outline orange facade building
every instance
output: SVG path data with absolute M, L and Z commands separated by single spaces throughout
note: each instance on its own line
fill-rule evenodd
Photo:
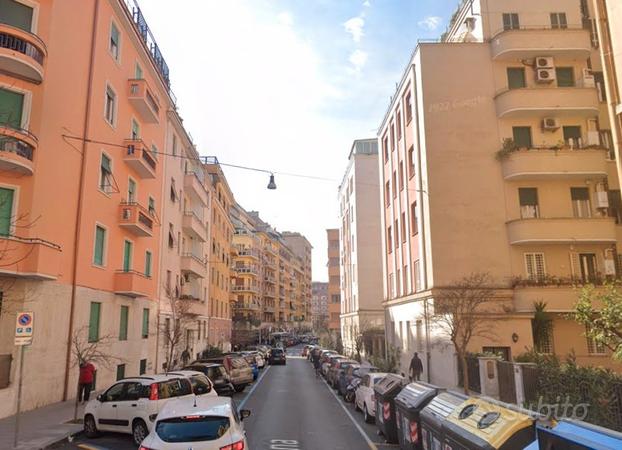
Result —
M 341 326 L 340 322 L 341 306 L 341 287 L 340 260 L 339 229 L 327 229 L 327 239 L 328 245 L 327 252 L 328 260 L 327 264 L 329 277 L 328 288 L 328 297 L 329 301 L 328 310 L 328 325 L 329 331 L 336 334 L 340 334 Z

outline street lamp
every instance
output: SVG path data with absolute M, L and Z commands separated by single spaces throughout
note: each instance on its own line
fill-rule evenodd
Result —
M 272 190 L 276 190 L 277 188 L 274 177 L 274 174 L 270 174 L 270 178 L 269 183 L 267 186 L 267 189 Z

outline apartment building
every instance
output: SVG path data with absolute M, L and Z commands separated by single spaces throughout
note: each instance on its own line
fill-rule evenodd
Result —
M 3 1 L 0 13 L 0 273 L 0 295 L 2 303 L 0 350 L 4 383 L 0 391 L 0 416 L 10 415 L 14 409 L 16 355 L 12 334 L 16 311 L 34 311 L 35 320 L 34 341 L 25 351 L 22 409 L 30 409 L 74 396 L 78 373 L 70 344 L 73 335 L 84 345 L 106 336 L 113 340 L 107 351 L 122 358 L 114 367 L 98 367 L 97 389 L 122 377 L 154 370 L 155 338 L 163 176 L 167 160 L 160 152 L 165 148 L 168 110 L 174 108 L 166 62 L 137 4 L 132 0 L 106 0 L 95 2 Z
M 187 349 L 192 356 L 197 355 L 208 346 L 207 335 L 209 315 L 208 302 L 208 273 L 207 262 L 209 250 L 208 210 L 210 183 L 198 154 L 176 111 L 170 109 L 167 114 L 167 132 L 166 153 L 170 156 L 165 166 L 161 196 L 163 204 L 161 219 L 162 232 L 160 238 L 161 259 L 159 291 L 159 311 L 157 329 L 158 350 L 156 360 L 158 370 L 177 366 L 182 352 Z
M 340 253 L 339 236 L 339 228 L 335 229 L 327 229 L 327 238 L 328 246 L 327 250 L 328 260 L 327 264 L 329 277 L 328 286 L 329 305 L 328 310 L 329 315 L 328 322 L 328 328 L 331 333 L 339 335 L 341 327 L 340 323 L 341 303 Z
M 476 272 L 488 273 L 495 287 L 495 305 L 488 312 L 494 339 L 473 338 L 470 351 L 491 351 L 510 359 L 530 348 L 563 356 L 574 350 L 578 363 L 611 366 L 609 353 L 584 337 L 582 327 L 567 318 L 578 296 L 574 286 L 589 282 L 598 284 L 616 276 L 620 194 L 606 101 L 603 92 L 600 60 L 588 1 L 553 0 L 548 2 L 504 0 L 493 2 L 463 1 L 441 43 L 419 43 L 398 85 L 379 130 L 379 162 L 382 203 L 384 303 L 387 341 L 402 351 L 402 371 L 406 371 L 413 350 L 423 353 L 426 379 L 442 385 L 456 385 L 456 361 L 446 337 L 424 319 L 433 312 L 434 300 L 463 277 Z M 534 343 L 532 326 L 535 304 L 542 300 L 553 319 L 552 334 Z
M 293 315 L 298 324 L 299 329 L 303 328 L 310 330 L 312 326 L 311 319 L 312 275 L 312 246 L 305 236 L 298 232 L 283 231 L 281 235 L 286 247 L 290 249 L 293 254 L 290 285 L 289 283 L 290 295 L 289 299 L 295 310 Z
M 384 351 L 384 324 L 381 239 L 382 235 L 380 221 L 380 190 L 378 182 L 378 150 L 377 139 L 361 139 L 353 142 L 348 159 L 348 164 L 339 190 L 340 218 L 339 241 L 340 245 L 341 301 L 340 329 L 345 351 L 349 354 L 355 354 L 357 349 L 367 356 Z
M 328 324 L 328 282 L 312 282 L 311 318 L 314 332 L 315 331 L 326 329 Z
M 216 157 L 205 157 L 204 162 L 204 168 L 210 179 L 209 209 L 211 212 L 210 241 L 208 258 L 209 280 L 209 309 L 208 332 L 208 343 L 223 350 L 230 350 L 231 346 L 232 313 L 231 308 L 231 283 L 232 279 L 231 266 L 231 259 L 235 252 L 233 245 L 234 229 L 230 214 L 230 210 L 235 201 L 231 190 Z

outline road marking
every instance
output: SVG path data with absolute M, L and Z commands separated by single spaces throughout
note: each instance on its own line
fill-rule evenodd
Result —
M 326 387 L 332 395 L 343 410 L 348 416 L 359 432 L 363 437 L 369 446 L 370 450 L 378 450 L 378 448 L 374 442 L 370 440 L 366 433 L 360 426 L 350 412 L 339 399 L 324 379 L 322 380 Z
M 100 447 L 96 447 L 85 444 L 78 444 L 77 446 L 80 448 L 88 450 L 99 450 L 102 448 Z
M 300 449 L 298 441 L 294 440 L 274 439 L 270 441 L 270 445 L 271 443 L 270 449 L 275 450 L 295 450 Z
M 238 406 L 238 410 L 242 409 L 247 400 L 248 400 L 265 376 L 271 368 L 273 366 L 268 366 L 263 372 L 251 389 L 241 402 L 240 402 Z

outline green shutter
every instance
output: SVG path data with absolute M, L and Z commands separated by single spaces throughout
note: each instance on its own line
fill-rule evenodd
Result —
M 116 380 L 118 381 L 124 378 L 125 378 L 125 364 L 118 364 L 117 367 Z
M 522 88 L 526 87 L 525 76 L 525 72 L 524 68 L 508 68 L 507 71 L 508 81 L 508 85 L 509 89 L 513 89 Z
M 95 342 L 99 340 L 100 317 L 101 303 L 91 302 L 90 307 L 89 329 L 88 342 Z
M 32 27 L 32 23 L 33 9 L 21 3 L 14 0 L 0 0 L 0 23 L 4 23 L 31 33 Z
M 13 128 L 21 129 L 22 124 L 22 117 L 24 98 L 23 94 L 0 88 L 0 125 L 4 125 Z
M 118 49 L 119 43 L 119 31 L 114 22 L 111 26 L 111 30 L 110 35 L 111 42 L 112 44 L 113 42 Z
M 574 79 L 574 71 L 572 67 L 560 67 L 556 68 L 556 72 L 557 82 L 558 87 L 574 87 L 575 84 Z
M 131 269 L 132 264 L 131 263 L 132 247 L 132 243 L 128 241 L 124 241 L 124 249 L 123 270 L 125 272 L 129 272 Z
M 119 340 L 127 340 L 128 328 L 128 318 L 129 310 L 128 306 L 121 306 L 120 315 L 120 323 L 119 336 Z
M 519 188 L 519 198 L 520 206 L 538 206 L 538 201 L 537 188 Z
M 521 148 L 532 148 L 532 144 L 531 127 L 513 127 L 513 139 L 516 147 Z
M 112 173 L 110 161 L 110 158 L 106 155 L 102 153 L 101 158 L 101 168 L 105 171 L 109 173 Z
M 14 191 L 12 189 L 0 188 L 0 236 L 6 236 L 10 235 L 11 231 L 12 218 L 13 214 Z
M 137 63 L 136 62 L 135 71 L 135 79 L 142 79 L 143 77 L 143 71 L 139 64 Z
M 143 311 L 142 330 L 142 338 L 148 338 L 149 332 L 149 309 L 144 307 Z
M 105 236 L 106 230 L 99 226 L 96 226 L 95 244 L 93 261 L 95 265 L 104 266 L 104 256 L 103 258 L 104 252 Z
M 147 251 L 145 254 L 145 276 L 147 277 L 151 277 L 152 267 L 152 256 L 151 252 Z

